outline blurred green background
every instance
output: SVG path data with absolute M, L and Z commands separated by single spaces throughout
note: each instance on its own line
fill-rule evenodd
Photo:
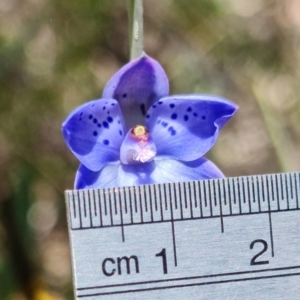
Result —
M 61 123 L 72 109 L 89 100 L 99 98 L 106 81 L 128 60 L 127 3 L 123 0 L 0 0 L 0 227 L 0 300 L 22 300 L 73 299 L 71 278 L 70 255 L 63 190 L 71 189 L 78 163 L 64 144 L 60 131 Z M 161 63 L 169 76 L 172 94 L 191 93 L 205 93 L 221 95 L 239 104 L 240 108 L 236 115 L 223 130 L 215 146 L 208 156 L 229 176 L 295 171 L 300 170 L 300 67 L 300 0 L 258 0 L 144 0 L 145 24 L 145 51 Z

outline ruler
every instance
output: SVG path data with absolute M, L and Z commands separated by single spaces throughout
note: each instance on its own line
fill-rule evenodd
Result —
M 88 300 L 103 299 L 251 299 L 300 299 L 300 173 L 275 174 L 241 177 L 117 188 L 66 191 L 75 294 L 78 299 Z

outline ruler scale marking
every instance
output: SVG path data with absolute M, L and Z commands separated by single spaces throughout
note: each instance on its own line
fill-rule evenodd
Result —
M 174 266 L 177 267 L 177 259 L 176 246 L 175 233 L 175 229 L 173 213 L 173 206 L 171 201 L 170 205 L 171 211 L 171 223 L 172 239 L 173 246 L 174 262 Z
M 82 223 L 81 210 L 80 199 L 79 195 L 79 191 L 76 192 L 77 196 L 78 209 L 79 213 L 79 220 L 80 228 L 82 228 Z
M 97 201 L 99 206 L 99 216 L 100 226 L 103 226 L 102 214 L 102 210 L 100 201 L 101 197 L 100 198 L 100 193 L 99 189 L 96 193 L 96 189 L 95 192 L 96 194 L 97 192 L 98 198 L 97 200 L 99 201 Z
M 149 207 L 151 216 L 151 220 L 152 222 L 154 221 L 153 212 L 152 198 L 153 199 L 152 193 L 151 186 L 147 186 L 149 195 Z
M 224 200 L 224 204 L 226 207 L 227 203 L 227 197 L 225 196 L 226 194 L 226 190 L 225 184 L 223 184 L 224 190 L 223 198 Z M 228 193 L 230 196 L 230 183 L 227 185 L 226 186 L 228 186 Z M 230 200 L 229 201 L 230 203 Z
M 234 199 L 234 204 L 236 204 L 235 197 L 235 195 L 233 187 L 233 180 L 234 179 L 230 178 L 228 187 L 229 191 L 229 197 L 228 201 L 229 205 L 229 213 L 231 216 L 232 212 L 232 199 Z M 225 195 L 226 193 L 225 189 L 224 191 L 224 199 L 226 199 Z M 221 196 L 221 193 L 220 194 Z
M 262 182 L 259 178 L 258 180 L 258 176 L 256 176 L 258 183 L 257 187 L 258 207 L 258 211 L 261 212 L 261 203 L 262 195 L 261 190 L 262 192 L 261 184 L 262 186 Z
M 152 194 L 153 195 L 155 196 L 151 199 L 154 199 L 154 203 L 155 211 L 159 210 L 158 209 L 157 201 L 156 192 L 155 194 L 156 187 L 151 186 L 151 189 L 150 187 Z M 155 191 L 152 190 L 153 188 L 154 190 Z
M 192 199 L 191 184 L 192 184 L 190 181 L 189 183 L 185 183 L 185 188 L 188 189 L 189 198 L 190 212 L 192 220 L 194 218 L 193 209 Z
M 148 212 L 147 197 L 146 191 L 146 187 L 145 186 L 143 187 L 144 195 L 145 207 L 145 211 Z
M 288 211 L 289 209 L 289 205 L 290 207 L 289 200 L 290 193 L 289 190 L 289 186 L 288 179 L 286 174 L 283 175 L 284 179 L 284 183 L 285 183 L 283 187 L 282 188 L 284 191 L 286 201 L 287 207 Z
M 204 180 L 204 185 L 206 188 L 206 198 L 208 198 L 209 205 L 210 211 L 210 216 L 213 216 L 212 201 L 213 196 L 211 195 L 211 191 L 209 187 L 206 185 L 208 185 L 208 181 L 206 180 Z
M 299 178 L 300 176 L 299 172 L 296 176 L 295 180 L 296 182 L 296 186 L 298 186 L 298 192 L 299 190 L 299 186 L 300 182 Z M 295 198 L 297 199 L 296 204 L 297 202 L 297 209 L 299 209 L 299 197 Z
M 159 194 L 160 197 L 159 198 L 160 207 L 161 221 L 164 221 L 163 212 L 163 203 L 161 194 L 161 190 L 159 187 L 159 192 L 158 190 Z
M 135 213 L 138 213 L 138 209 L 137 200 L 138 197 L 137 192 L 137 186 L 135 186 L 133 191 L 134 195 L 133 197 L 134 199 Z
M 207 198 L 206 191 L 205 182 L 203 181 L 200 182 L 201 186 L 201 190 L 203 190 L 204 206 L 207 207 Z
M 112 227 L 114 225 L 113 220 L 113 213 L 112 204 L 111 197 L 111 193 L 108 193 L 108 199 L 107 199 L 109 203 L 109 213 Z
M 181 199 L 184 199 L 185 207 L 186 210 L 188 207 L 188 202 L 187 191 L 185 187 L 184 188 L 184 183 L 181 183 L 180 181 L 179 186 L 180 184 L 181 195 Z
M 143 195 L 141 191 L 142 187 L 141 186 L 137 186 L 138 192 L 139 193 L 140 211 L 141 223 L 144 223 L 143 212 Z
M 238 197 L 239 213 L 242 214 L 242 210 L 241 199 L 240 194 L 241 196 L 241 183 L 242 179 L 237 178 L 237 184 L 238 182 L 237 187 L 237 192 L 239 196 Z
M 121 230 L 122 243 L 123 242 L 125 242 L 125 233 L 124 229 L 123 216 L 122 204 L 121 197 L 119 197 L 120 214 Z
M 132 199 L 131 197 L 127 197 L 127 199 L 129 202 L 129 208 L 131 223 L 133 223 L 133 212 L 132 203 Z M 126 196 L 130 196 L 129 191 L 129 187 L 126 187 L 125 190 L 125 194 Z
M 211 196 L 210 198 L 214 199 L 214 206 L 217 206 L 217 200 L 215 187 L 214 182 L 213 180 L 210 191 L 210 196 Z
M 293 202 L 291 202 L 293 199 L 292 195 L 291 182 L 291 174 L 287 174 L 286 177 L 287 193 L 288 208 L 289 210 L 292 205 L 293 207 Z
M 281 190 L 279 185 L 278 184 L 278 177 L 275 173 L 274 178 L 275 176 L 274 185 L 275 189 L 274 193 L 276 194 L 276 197 L 278 205 L 278 209 L 281 210 L 283 206 L 282 205 L 281 200 L 282 202 L 281 194 Z
M 73 207 L 73 216 L 75 220 L 77 216 L 76 211 L 75 199 L 74 197 L 72 201 Z M 72 199 L 71 196 L 73 195 L 69 194 L 68 195 L 69 198 L 67 199 Z
M 92 212 L 91 203 L 91 199 L 90 201 L 91 197 L 88 195 L 90 195 L 90 191 L 88 189 L 87 193 L 88 197 L 89 209 L 90 225 L 91 228 L 92 226 Z
M 164 198 L 165 202 L 165 209 L 167 212 L 168 208 L 167 194 L 166 189 L 167 185 L 163 185 Z
M 273 258 L 274 256 L 274 248 L 273 235 L 272 218 L 270 204 L 270 199 L 269 197 L 267 198 L 268 204 L 268 209 L 269 225 L 270 236 L 271 248 L 271 252 Z M 268 181 L 266 181 L 267 186 L 267 190 L 269 190 L 269 188 Z
M 251 203 L 250 190 L 250 185 L 251 183 L 252 185 L 252 181 L 250 184 L 250 181 L 249 177 L 246 178 L 247 193 L 248 205 L 250 214 L 252 211 Z
M 199 198 L 199 204 L 200 218 L 203 218 L 203 214 L 202 201 L 203 198 L 202 193 L 200 186 L 199 180 L 197 183 L 195 183 L 197 190 L 196 189 L 197 193 L 197 194 Z
M 281 174 L 278 176 L 277 177 L 277 183 L 279 180 L 279 185 L 281 193 L 281 198 L 283 202 L 285 198 L 284 195 L 284 191 L 282 187 L 283 178 L 281 177 L 285 177 Z
M 253 177 L 255 178 L 255 183 L 257 184 L 253 184 L 252 187 L 253 198 L 255 203 L 257 203 L 257 208 L 260 213 L 260 205 L 259 201 L 260 202 L 258 197 L 259 193 L 258 189 L 259 187 L 258 177 L 257 176 Z
M 105 196 L 104 198 L 104 213 L 106 217 L 107 215 L 107 200 Z
M 221 232 L 224 233 L 224 223 L 223 219 L 222 206 L 220 194 L 218 194 L 219 204 L 220 214 L 221 228 Z M 216 189 L 215 187 L 216 181 L 213 181 L 213 183 L 215 194 L 216 199 L 217 197 Z
M 96 197 L 96 192 L 94 189 L 90 192 L 92 192 L 93 203 L 94 207 L 94 216 L 97 217 L 98 216 L 97 213 Z
M 198 204 L 197 201 L 196 186 L 196 182 L 194 181 L 192 181 L 191 186 L 192 184 L 192 188 L 194 200 L 194 206 L 196 209 Z

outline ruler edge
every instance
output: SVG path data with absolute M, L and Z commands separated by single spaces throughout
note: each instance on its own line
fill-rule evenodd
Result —
M 217 181 L 225 181 L 236 180 L 239 178 L 251 178 L 268 176 L 272 177 L 273 176 L 286 174 L 287 175 L 292 175 L 296 174 L 300 175 L 300 171 L 295 171 L 297 172 L 281 172 L 277 173 L 259 174 L 247 175 L 228 177 L 221 178 L 201 179 L 196 180 L 178 181 L 163 183 L 148 184 L 136 185 L 117 187 L 98 188 L 86 189 L 69 189 L 65 190 L 64 195 L 65 195 L 65 199 L 68 200 L 69 195 L 74 195 L 74 193 L 86 191 L 88 193 L 91 191 L 100 191 L 100 190 L 104 191 L 109 192 L 112 190 L 129 189 L 133 187 L 134 188 L 140 186 L 161 186 L 171 184 L 184 184 L 192 182 L 199 182 L 206 181 L 210 182 Z
M 77 280 L 76 276 L 77 272 L 76 273 L 75 253 L 75 248 L 73 247 L 74 243 L 73 238 L 73 231 L 71 221 L 70 199 L 72 195 L 72 194 L 68 192 L 71 190 L 66 190 L 64 194 L 65 194 L 66 211 L 67 215 L 67 223 L 69 239 L 70 253 L 71 253 L 70 257 L 71 267 L 72 285 L 72 287 L 74 299 L 78 299 L 77 294 L 77 287 L 76 289 L 77 284 Z

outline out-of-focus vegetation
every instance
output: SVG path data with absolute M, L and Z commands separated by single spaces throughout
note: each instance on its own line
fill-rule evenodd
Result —
M 126 1 L 122 0 L 0 0 L 0 7 L 0 244 L 0 299 L 72 299 L 71 268 L 63 190 L 72 188 L 74 176 L 78 163 L 65 146 L 60 133 L 61 123 L 71 110 L 80 104 L 99 97 L 106 82 L 117 69 L 128 61 L 128 42 Z M 240 108 L 237 114 L 224 129 L 216 145 L 209 155 L 228 176 L 232 176 L 300 170 L 300 13 L 300 1 L 252 0 L 144 0 L 145 20 L 145 49 L 148 54 L 160 61 L 169 76 L 172 94 L 180 93 L 206 93 L 222 95 L 239 104 Z

